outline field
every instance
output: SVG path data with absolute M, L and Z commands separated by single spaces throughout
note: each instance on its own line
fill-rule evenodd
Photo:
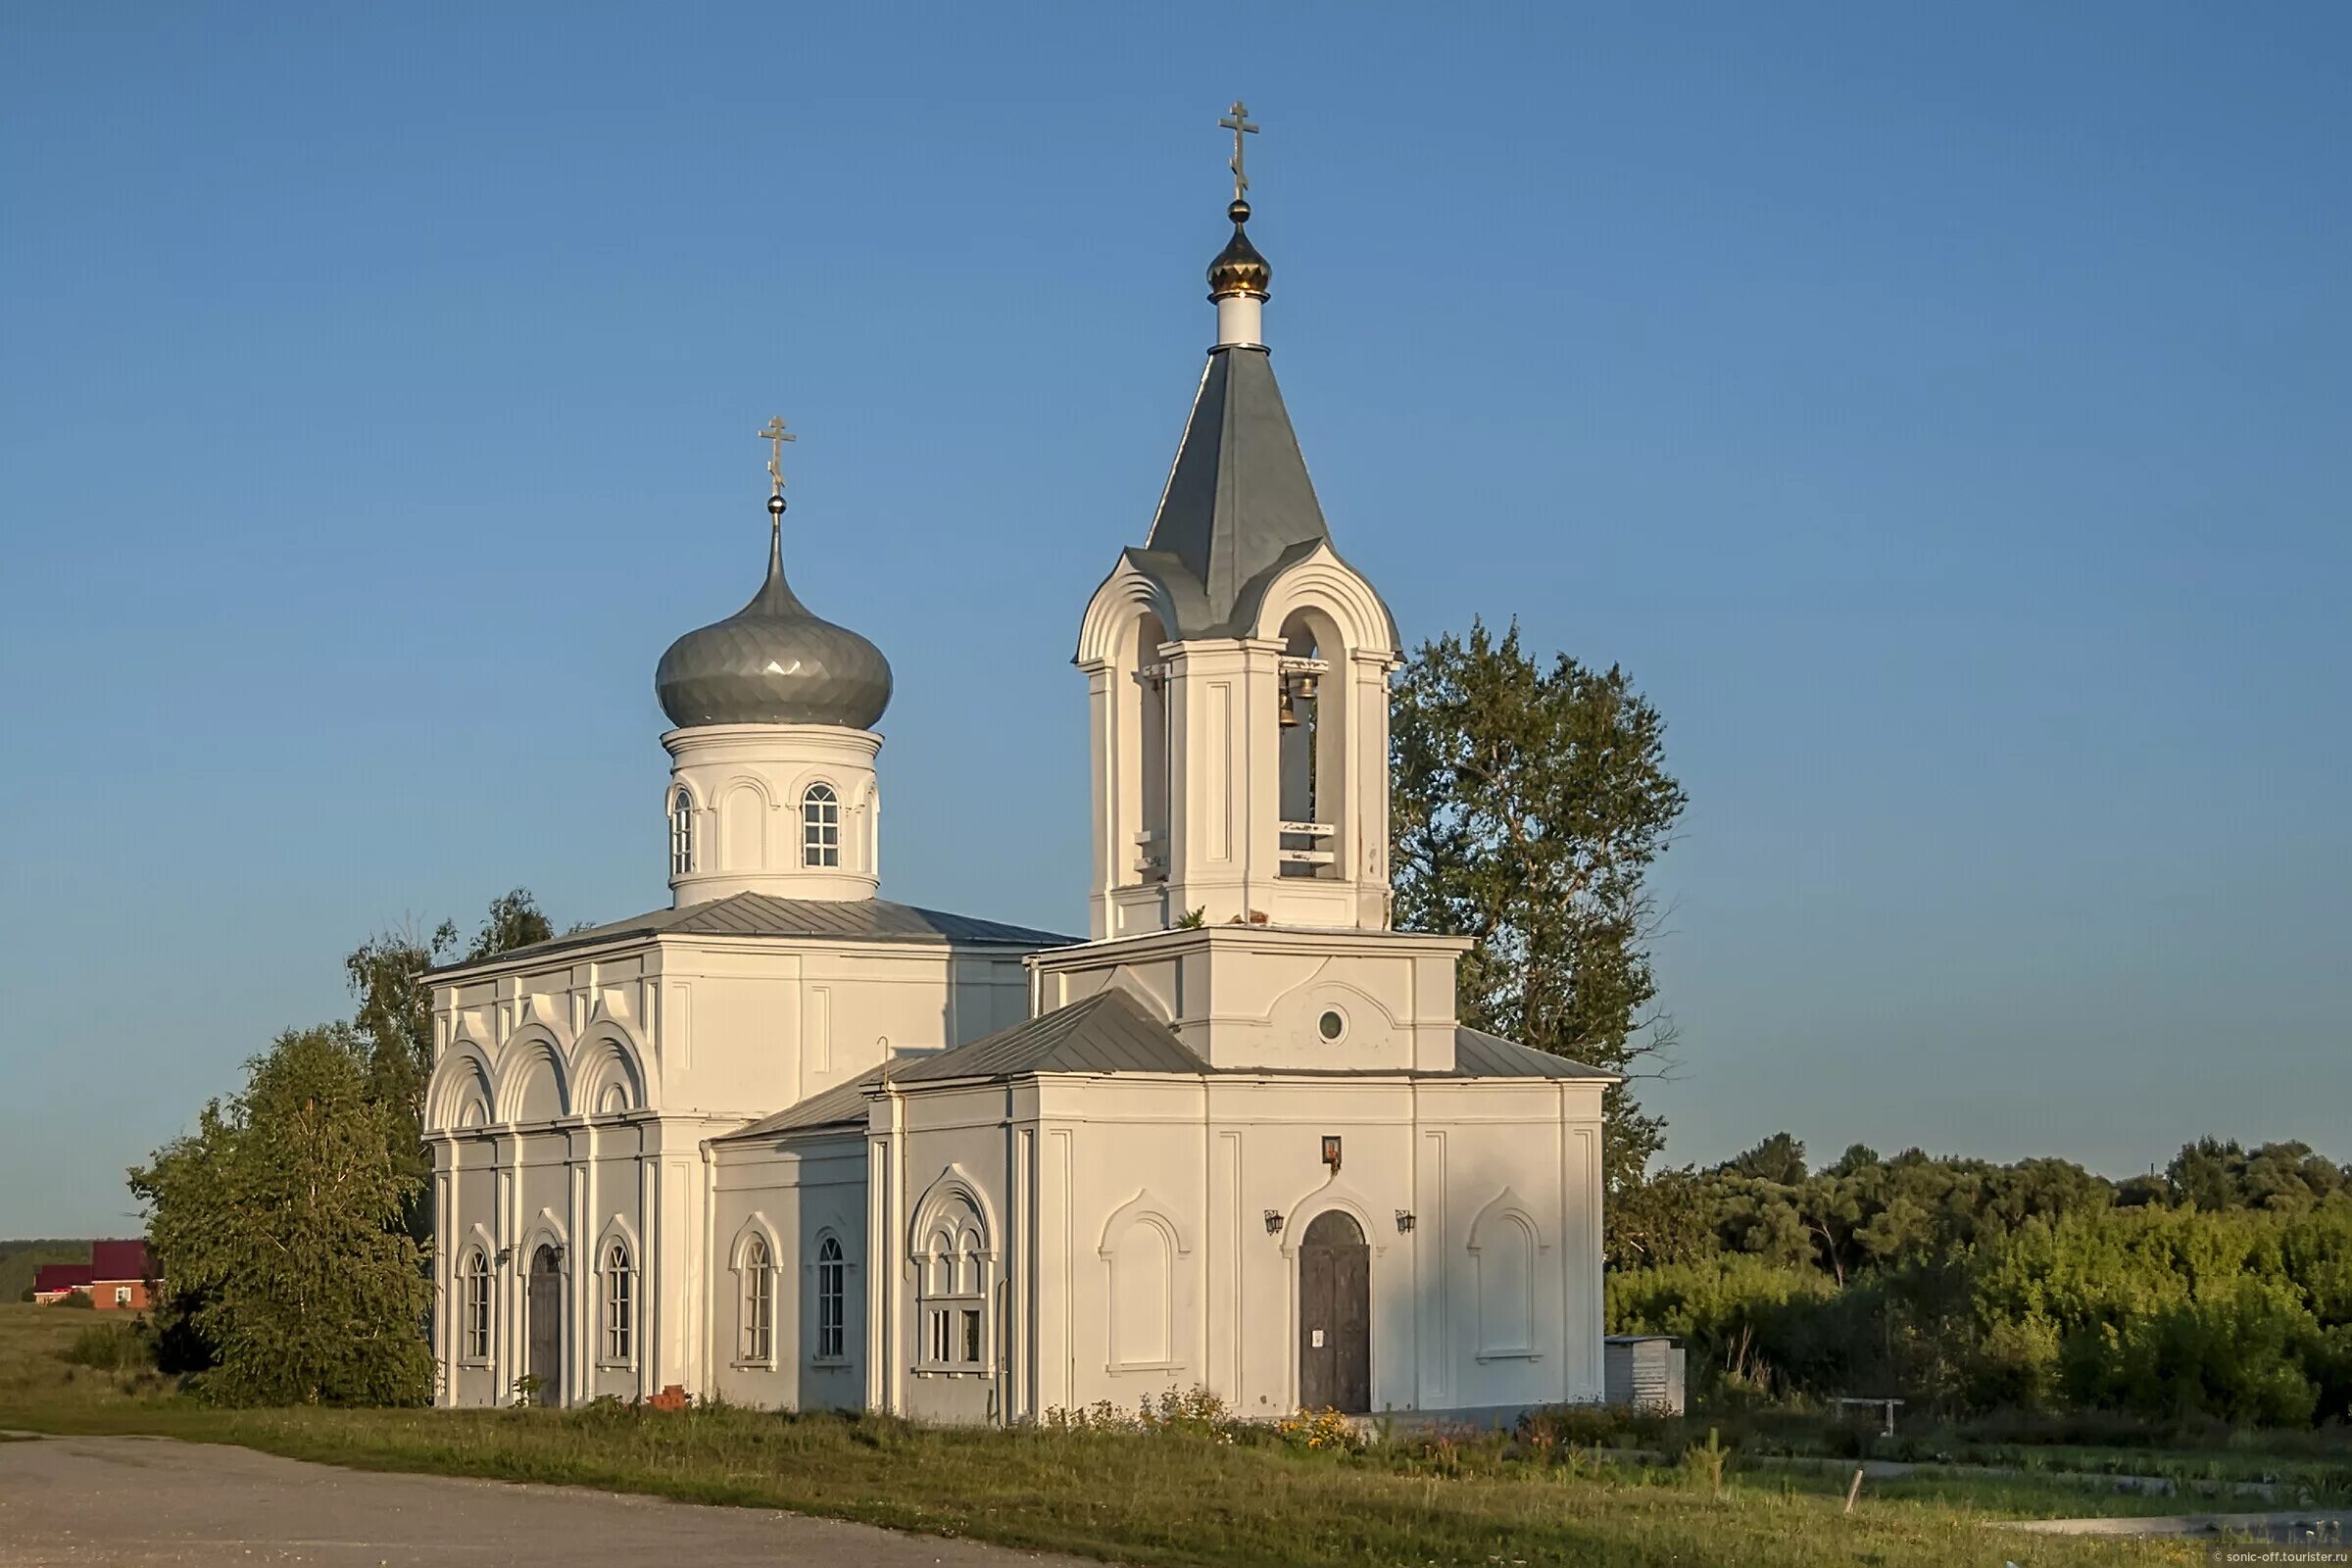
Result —
M 137 1433 L 247 1446 L 283 1455 L 359 1467 L 589 1486 L 709 1502 L 762 1505 L 1020 1546 L 1147 1564 L 1357 1565 L 1677 1564 L 2074 1565 L 2200 1561 L 2201 1546 L 2037 1538 L 1999 1529 L 1996 1520 L 2182 1507 L 2051 1477 L 1914 1476 L 1869 1485 L 1851 1515 L 1843 1511 L 1848 1466 L 1795 1468 L 1733 1454 L 1720 1466 L 1705 1453 L 1654 1465 L 1621 1460 L 1580 1444 L 1554 1444 L 1536 1456 L 1506 1454 L 1500 1442 L 1399 1437 L 1360 1453 L 1304 1449 L 1270 1436 L 1200 1430 L 936 1430 L 869 1417 L 785 1416 L 719 1407 L 664 1416 L 612 1406 L 569 1412 L 215 1409 L 179 1393 L 131 1352 L 113 1359 L 99 1338 L 115 1331 L 85 1313 L 0 1303 L 0 1428 L 55 1433 Z

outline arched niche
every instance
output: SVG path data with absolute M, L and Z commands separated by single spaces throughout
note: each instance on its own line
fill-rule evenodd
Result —
M 572 1080 L 576 1087 L 572 1099 L 583 1112 L 600 1115 L 618 1115 L 646 1108 L 649 1101 L 640 1054 L 616 1024 L 608 1022 L 594 1027 L 575 1050 Z
M 534 1023 L 510 1038 L 502 1053 L 495 1102 L 501 1119 L 511 1124 L 552 1120 L 570 1114 L 572 1100 L 564 1050 L 551 1031 Z
M 1182 1259 L 1191 1250 L 1189 1237 L 1164 1205 L 1147 1190 L 1140 1192 L 1107 1219 L 1097 1250 L 1105 1267 L 1107 1367 L 1108 1371 L 1166 1370 L 1181 1366 L 1181 1346 L 1188 1329 Z
M 1474 1264 L 1478 1356 L 1485 1359 L 1538 1359 L 1541 1331 L 1540 1258 L 1549 1250 L 1534 1213 L 1507 1185 L 1474 1219 L 1466 1246 Z
M 496 1106 L 491 1060 L 487 1052 L 473 1041 L 460 1038 L 442 1053 L 426 1096 L 428 1130 L 442 1130 L 483 1127 L 493 1120 Z
M 767 838 L 770 804 L 764 785 L 752 777 L 737 777 L 720 788 L 717 832 L 720 868 L 730 871 L 764 870 L 767 860 Z

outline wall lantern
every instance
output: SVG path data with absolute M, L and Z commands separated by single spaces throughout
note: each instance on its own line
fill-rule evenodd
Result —
M 1284 1227 L 1284 1216 L 1280 1211 L 1269 1208 L 1263 1211 L 1263 1219 L 1268 1236 L 1279 1235 Z
M 1337 1135 L 1324 1135 L 1321 1139 L 1321 1160 L 1335 1176 L 1340 1171 L 1342 1163 L 1342 1138 Z
M 511 1263 L 514 1251 L 512 1245 L 499 1248 L 495 1255 L 495 1263 L 503 1268 Z
M 1396 1209 L 1395 1213 L 1396 1226 L 1398 1234 L 1409 1234 L 1415 1229 L 1416 1217 L 1411 1211 Z

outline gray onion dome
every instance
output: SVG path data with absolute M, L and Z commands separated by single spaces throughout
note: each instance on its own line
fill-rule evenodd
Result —
M 772 539 L 767 577 L 752 601 L 732 616 L 680 636 L 662 657 L 655 679 L 659 701 L 674 726 L 775 723 L 823 724 L 869 730 L 884 713 L 893 692 L 892 671 L 880 651 L 863 636 L 812 614 L 794 594 L 783 573 L 779 533 Z

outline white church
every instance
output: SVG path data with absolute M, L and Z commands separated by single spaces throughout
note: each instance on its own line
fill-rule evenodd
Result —
M 1388 697 L 1400 640 L 1381 594 L 1339 554 L 1318 504 L 1260 333 L 1271 270 L 1247 237 L 1237 104 L 1233 237 L 1208 270 L 1218 332 L 1145 544 L 1123 550 L 1079 618 L 1076 653 L 1090 711 L 1093 845 L 1086 940 L 882 900 L 878 756 L 893 675 L 871 642 L 807 610 L 785 577 L 776 464 L 766 579 L 740 612 L 679 638 L 660 661 L 669 906 L 432 975 L 436 1063 L 429 1086 L 440 1402 L 459 1407 L 683 1394 L 766 1408 L 861 1407 L 931 1421 L 1004 1423 L 1202 1386 L 1247 1416 L 1324 1408 L 1490 1416 L 1602 1396 L 1601 1073 L 1460 1025 L 1454 967 L 1468 941 L 1391 927 Z

